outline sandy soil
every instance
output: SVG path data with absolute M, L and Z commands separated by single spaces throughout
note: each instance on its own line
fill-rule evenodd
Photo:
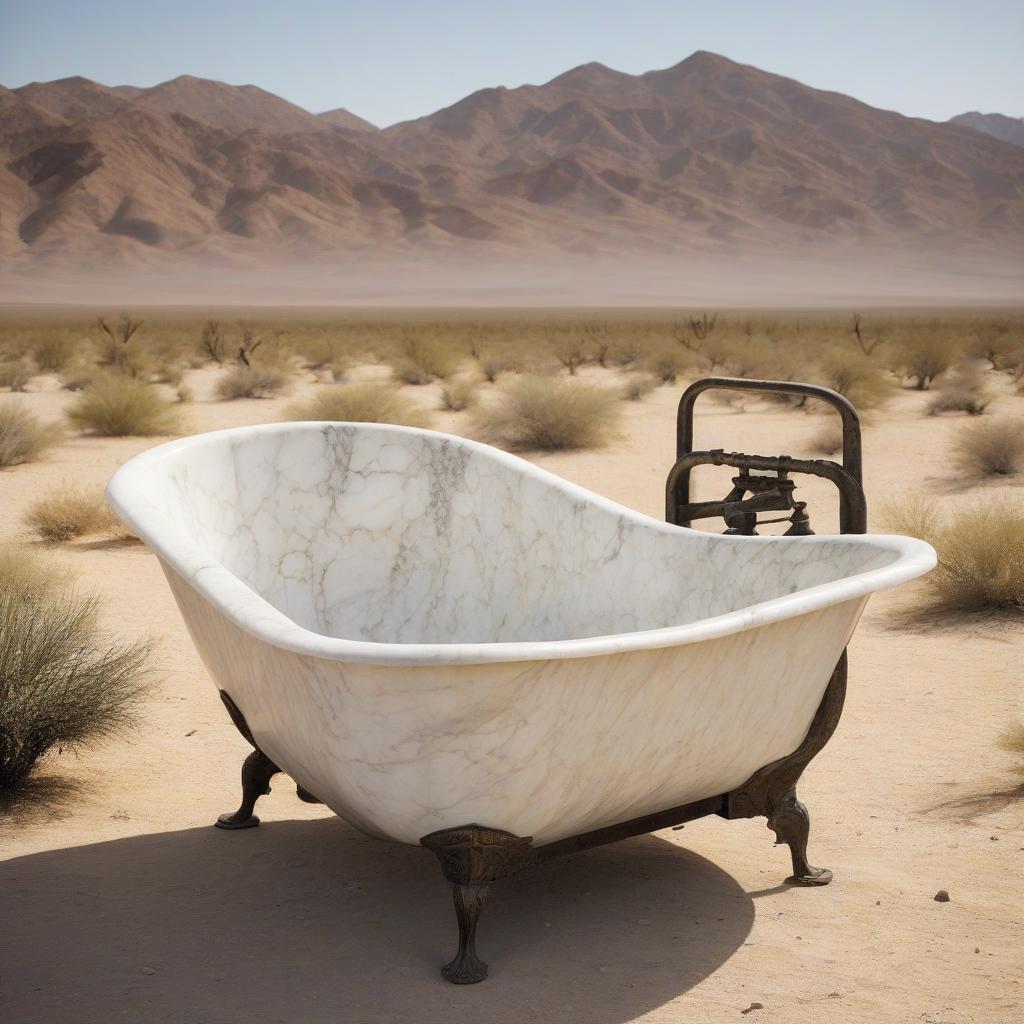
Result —
M 963 618 L 926 622 L 913 618 L 914 588 L 874 598 L 852 644 L 849 699 L 838 733 L 805 775 L 801 792 L 812 813 L 811 860 L 834 869 L 836 881 L 825 889 L 787 888 L 788 856 L 759 821 L 706 820 L 565 859 L 496 887 L 481 924 L 480 949 L 492 966 L 488 983 L 463 989 L 444 984 L 436 969 L 455 947 L 449 894 L 429 853 L 369 840 L 322 808 L 301 803 L 284 777 L 260 803 L 261 829 L 228 834 L 209 827 L 218 813 L 238 805 L 238 767 L 248 749 L 230 724 L 183 627 L 154 557 L 138 544 L 94 538 L 62 548 L 52 555 L 105 598 L 107 622 L 121 633 L 157 636 L 163 675 L 131 736 L 47 767 L 78 780 L 78 790 L 61 804 L 0 823 L 0 1018 L 13 1024 L 141 1022 L 538 1022 L 913 1022 L 975 1024 L 1021 1020 L 1021 898 L 1024 804 L 993 737 L 1021 706 L 1021 623 Z M 680 388 L 661 388 L 642 403 L 627 403 L 624 435 L 605 451 L 540 456 L 537 463 L 625 504 L 661 516 L 663 480 L 673 456 L 674 408 Z M 924 395 L 902 393 L 865 430 L 866 484 L 873 506 L 911 487 L 956 506 L 980 495 L 956 481 L 946 461 L 960 419 L 923 417 Z M 45 461 L 0 473 L 0 538 L 29 542 L 19 519 L 32 498 L 63 481 L 101 486 L 115 468 L 153 440 L 70 438 Z M 743 410 L 704 399 L 697 442 L 729 449 L 800 452 L 823 418 L 770 406 Z M 210 370 L 189 374 L 198 401 L 185 407 L 190 431 L 275 420 L 288 400 L 213 403 Z M 44 378 L 21 400 L 44 416 L 56 417 L 70 397 Z M 1024 400 L 1005 395 L 992 411 L 1024 416 Z M 983 489 L 1023 500 L 1019 479 Z M 463 414 L 438 414 L 439 429 L 465 429 Z M 706 475 L 701 497 L 721 488 Z

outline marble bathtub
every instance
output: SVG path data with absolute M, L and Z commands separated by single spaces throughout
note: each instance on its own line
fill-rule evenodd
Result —
M 430 835 L 477 825 L 531 840 L 534 848 L 735 790 L 766 766 L 792 755 L 804 740 L 869 595 L 928 571 L 935 559 L 927 544 L 895 536 L 734 537 L 682 529 L 636 513 L 494 448 L 430 431 L 369 424 L 300 423 L 250 427 L 185 438 L 150 450 L 127 463 L 109 483 L 108 498 L 117 515 L 157 553 L 195 644 L 218 688 L 230 696 L 258 752 L 344 819 L 372 836 L 413 844 Z

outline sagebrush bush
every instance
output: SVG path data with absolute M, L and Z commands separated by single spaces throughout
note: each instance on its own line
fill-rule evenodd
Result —
M 622 390 L 623 399 L 631 401 L 639 401 L 656 388 L 658 383 L 658 379 L 649 374 L 632 374 L 627 379 Z
M 42 539 L 51 543 L 61 543 L 91 533 L 113 529 L 118 521 L 105 503 L 101 492 L 72 487 L 58 487 L 41 496 L 29 506 L 22 521 Z
M 102 436 L 153 436 L 173 433 L 180 428 L 179 416 L 173 404 L 163 396 L 157 387 L 120 374 L 110 374 L 99 379 L 82 391 L 69 408 L 67 414 L 72 424 L 82 431 Z
M 416 427 L 428 427 L 431 415 L 388 386 L 371 384 L 356 384 L 324 388 L 309 398 L 293 405 L 286 411 L 289 419 L 299 421 L 363 422 L 392 424 Z
M 507 358 L 501 355 L 490 354 L 480 357 L 480 368 L 486 380 L 491 383 L 495 383 L 499 375 L 507 371 L 509 367 Z
M 962 429 L 954 444 L 955 461 L 958 468 L 967 475 L 976 476 L 1009 475 L 1024 471 L 1024 419 L 1003 418 L 974 423 Z
M 982 415 L 991 401 L 990 396 L 969 390 L 944 386 L 935 392 L 927 406 L 927 412 L 931 415 L 952 412 L 963 412 L 973 416 Z
M 50 332 L 37 339 L 32 348 L 32 353 L 34 360 L 40 371 L 48 373 L 60 373 L 70 361 L 74 354 L 76 346 L 74 340 L 67 334 L 63 332 Z
M 821 427 L 812 437 L 809 442 L 809 450 L 816 454 L 832 456 L 843 450 L 843 432 L 840 424 L 830 423 Z
M 278 370 L 261 367 L 239 365 L 230 369 L 219 378 L 216 388 L 218 397 L 223 400 L 234 400 L 246 398 L 261 399 L 273 397 L 282 391 L 287 381 L 285 375 Z
M 882 371 L 867 357 L 861 354 L 839 350 L 827 354 L 822 358 L 819 373 L 820 382 L 847 398 L 857 409 L 870 409 L 882 404 L 892 389 Z
M 407 383 L 414 384 L 424 384 L 435 378 L 444 380 L 457 370 L 460 354 L 449 342 L 439 338 L 408 333 L 400 341 L 400 355 L 392 361 L 391 365 L 397 377 Z
M 57 424 L 42 424 L 37 417 L 24 408 L 15 400 L 0 403 L 0 469 L 36 460 L 49 448 L 61 440 L 63 433 Z
M 450 380 L 443 385 L 441 395 L 442 408 L 451 411 L 458 412 L 468 410 L 476 404 L 477 398 L 477 385 L 473 380 L 466 378 Z
M 24 392 L 33 375 L 34 368 L 32 364 L 23 358 L 0 363 L 0 387 L 5 387 L 14 392 Z
M 659 381 L 664 384 L 674 384 L 678 376 L 686 368 L 686 360 L 674 351 L 665 349 L 652 355 L 647 362 L 647 369 L 656 376 Z
M 997 747 L 1015 756 L 1016 762 L 1012 768 L 1016 773 L 1024 775 L 1024 721 L 1018 720 L 1007 726 L 999 735 L 997 739 Z
M 986 385 L 984 372 L 976 363 L 964 363 L 944 379 L 928 403 L 927 412 L 931 415 L 948 412 L 965 412 L 970 415 L 980 415 L 984 412 L 991 400 L 991 394 Z
M 887 528 L 926 540 L 936 548 L 938 565 L 922 582 L 930 607 L 940 610 L 975 611 L 1024 608 L 1024 508 L 1016 507 L 1008 501 L 979 505 L 958 511 L 945 518 L 925 499 L 918 497 L 888 507 L 883 514 Z
M 910 333 L 894 353 L 895 362 L 891 368 L 910 378 L 916 390 L 927 390 L 933 381 L 943 374 L 952 364 L 958 356 L 957 343 L 946 334 L 925 332 L 920 330 L 915 330 Z
M 549 450 L 578 449 L 602 446 L 613 438 L 621 416 L 616 393 L 611 390 L 575 384 L 563 378 L 523 376 L 504 387 L 499 401 L 479 411 L 477 425 L 479 433 L 487 440 L 513 450 Z
M 74 750 L 113 734 L 129 723 L 146 689 L 150 649 L 147 643 L 113 640 L 98 623 L 99 604 L 95 597 L 79 594 L 51 572 L 37 566 L 29 552 L 7 553 L 0 559 L 0 796 L 9 797 L 26 785 L 42 757 L 56 748 Z

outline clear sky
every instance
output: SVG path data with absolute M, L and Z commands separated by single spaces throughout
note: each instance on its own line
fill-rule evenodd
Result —
M 974 0 L 968 3 L 916 0 L 617 0 L 419 0 L 280 0 L 0 0 L 0 82 L 10 87 L 77 74 L 108 84 L 152 85 L 184 73 L 262 87 L 316 112 L 340 105 L 380 125 L 426 114 L 485 86 L 540 83 L 576 65 L 594 60 L 630 73 L 671 66 L 701 48 L 821 87 L 843 92 L 880 107 L 939 120 L 970 109 L 1024 116 L 1024 0 Z

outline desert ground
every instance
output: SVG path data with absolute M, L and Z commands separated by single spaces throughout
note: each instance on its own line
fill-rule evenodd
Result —
M 153 554 L 133 539 L 96 534 L 48 548 L 29 533 L 22 518 L 34 499 L 62 484 L 101 489 L 118 465 L 163 439 L 69 434 L 41 459 L 0 471 L 0 539 L 40 551 L 100 595 L 111 632 L 155 638 L 158 676 L 130 732 L 79 753 L 53 755 L 43 770 L 74 785 L 49 803 L 17 805 L 0 819 L 0 1017 L 15 1024 L 289 1021 L 394 1024 L 488 1020 L 601 1024 L 738 1021 L 1006 1024 L 1022 1015 L 1022 869 L 1024 802 L 1010 757 L 994 738 L 1022 710 L 1021 657 L 1024 627 L 1019 614 L 919 615 L 920 583 L 873 598 L 851 644 L 849 697 L 838 732 L 802 778 L 801 795 L 812 815 L 811 861 L 834 870 L 834 883 L 820 890 L 787 887 L 788 855 L 760 820 L 729 822 L 713 818 L 569 857 L 494 887 L 478 940 L 492 973 L 484 985 L 457 988 L 442 981 L 437 969 L 456 947 L 449 892 L 430 853 L 368 839 L 324 808 L 299 802 L 284 775 L 259 805 L 262 827 L 232 834 L 210 826 L 239 799 L 238 769 L 249 749 L 233 728 L 190 641 Z M 967 484 L 950 465 L 951 445 L 966 416 L 924 414 L 931 392 L 894 387 L 864 426 L 865 484 L 875 532 L 884 501 L 913 493 L 929 494 L 946 511 L 997 498 L 1024 502 L 1024 476 Z M 622 402 L 619 434 L 603 448 L 523 455 L 541 466 L 632 508 L 662 518 L 664 478 L 674 459 L 675 407 L 693 368 L 634 402 Z M 807 455 L 824 416 L 765 402 L 731 403 L 705 397 L 697 413 L 698 446 Z M 295 375 L 290 394 L 264 399 L 216 400 L 216 365 L 183 370 L 185 433 L 280 420 L 292 401 L 318 388 L 313 371 Z M 11 400 L 54 422 L 76 398 L 53 373 L 39 373 Z M 1024 418 L 1024 402 L 1005 374 L 991 372 L 989 416 Z M 824 488 L 807 487 L 812 520 L 821 532 L 834 529 L 834 504 Z M 434 411 L 433 427 L 466 434 L 470 412 Z M 347 380 L 391 379 L 387 365 L 351 361 Z M 400 387 L 413 402 L 438 410 L 439 384 Z M 621 371 L 588 363 L 575 374 L 581 382 L 605 384 Z M 723 480 L 710 471 L 699 479 L 698 497 L 718 496 Z

